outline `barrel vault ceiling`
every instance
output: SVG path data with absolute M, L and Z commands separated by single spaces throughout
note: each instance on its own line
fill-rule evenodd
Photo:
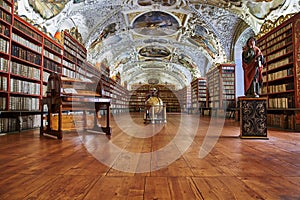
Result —
M 299 0 L 278 0 L 274 1 L 266 0 L 182 0 L 75 0 L 47 0 L 15 0 L 15 13 L 28 20 L 52 36 L 63 30 L 69 30 L 88 49 L 88 61 L 96 65 L 105 64 L 110 67 L 110 76 L 113 78 L 117 76 L 121 78 L 121 83 L 129 89 L 132 85 L 148 83 L 173 84 L 179 89 L 190 84 L 191 80 L 198 77 L 203 77 L 210 68 L 218 63 L 233 62 L 234 49 L 237 39 L 257 34 L 261 31 L 261 27 L 268 22 L 274 23 L 279 17 L 298 12 L 300 6 Z

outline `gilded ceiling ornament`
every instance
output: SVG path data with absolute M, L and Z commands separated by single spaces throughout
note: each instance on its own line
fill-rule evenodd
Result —
M 78 30 L 77 25 L 76 27 L 72 27 L 72 28 L 68 30 L 69 29 L 64 30 L 66 31 L 75 39 L 82 44 L 83 44 L 82 36 L 81 35 L 79 31 Z
M 48 1 L 42 0 L 28 0 L 29 5 L 33 8 L 35 12 L 39 13 L 41 17 L 45 19 L 49 19 L 55 16 L 61 12 L 64 9 L 65 5 L 71 0 L 61 0 L 57 1 L 53 0 L 46 0 Z
M 138 5 L 143 6 L 149 6 L 158 4 L 162 6 L 172 6 L 178 1 L 174 0 L 138 0 Z
M 273 21 L 269 20 L 265 21 L 262 25 L 259 33 L 257 37 L 259 38 L 266 34 L 266 33 L 270 32 L 270 31 L 278 26 L 288 19 L 292 17 L 295 14 L 289 14 L 285 16 L 280 16 L 277 20 Z

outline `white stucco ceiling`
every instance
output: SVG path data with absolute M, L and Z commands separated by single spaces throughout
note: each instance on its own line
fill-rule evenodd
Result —
M 120 74 L 122 84 L 126 83 L 129 89 L 131 84 L 145 83 L 155 78 L 161 83 L 175 84 L 179 89 L 189 84 L 193 78 L 205 75 L 209 68 L 217 63 L 231 62 L 235 43 L 241 33 L 248 27 L 253 31 L 249 34 L 257 34 L 265 20 L 275 20 L 282 15 L 299 12 L 299 0 L 280 0 L 276 1 L 260 0 L 253 1 L 247 0 L 240 1 L 236 0 L 86 0 L 62 1 L 54 3 L 38 0 L 19 0 L 17 4 L 16 12 L 20 15 L 43 27 L 52 35 L 59 31 L 72 28 L 76 26 L 80 34 L 79 38 L 88 50 L 88 60 L 95 64 L 105 60 L 110 68 L 112 76 Z M 145 49 L 150 50 L 145 54 L 141 54 Z M 146 17 L 152 17 L 150 21 Z

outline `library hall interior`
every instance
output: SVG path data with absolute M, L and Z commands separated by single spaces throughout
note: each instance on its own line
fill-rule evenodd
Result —
M 0 0 L 0 200 L 206 200 L 300 200 L 300 0 Z

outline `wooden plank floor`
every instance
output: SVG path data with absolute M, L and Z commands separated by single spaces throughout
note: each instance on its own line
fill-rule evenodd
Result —
M 166 125 L 154 124 L 143 124 L 142 115 L 138 113 L 133 113 L 131 122 L 128 116 L 124 115 L 113 116 L 111 120 L 112 128 L 112 135 L 109 139 L 106 135 L 89 132 L 66 132 L 62 140 L 39 136 L 39 130 L 34 130 L 0 136 L 0 199 L 7 200 L 32 199 L 66 199 L 105 200 L 116 199 L 121 200 L 126 199 L 131 200 L 135 199 L 160 200 L 165 199 L 186 200 L 202 199 L 209 200 L 225 199 L 231 200 L 235 199 L 248 200 L 252 199 L 289 200 L 300 200 L 300 133 L 268 130 L 268 140 L 239 139 L 239 124 L 231 120 L 226 120 L 218 138 L 216 126 L 223 122 L 205 117 L 201 118 L 197 115 L 180 114 L 168 114 L 168 121 Z M 204 143 L 208 143 L 204 147 L 209 154 L 201 159 L 199 154 L 200 148 Z M 211 144 L 212 150 L 208 151 Z M 167 148 L 166 152 L 160 151 Z M 177 159 L 168 160 L 173 157 Z

